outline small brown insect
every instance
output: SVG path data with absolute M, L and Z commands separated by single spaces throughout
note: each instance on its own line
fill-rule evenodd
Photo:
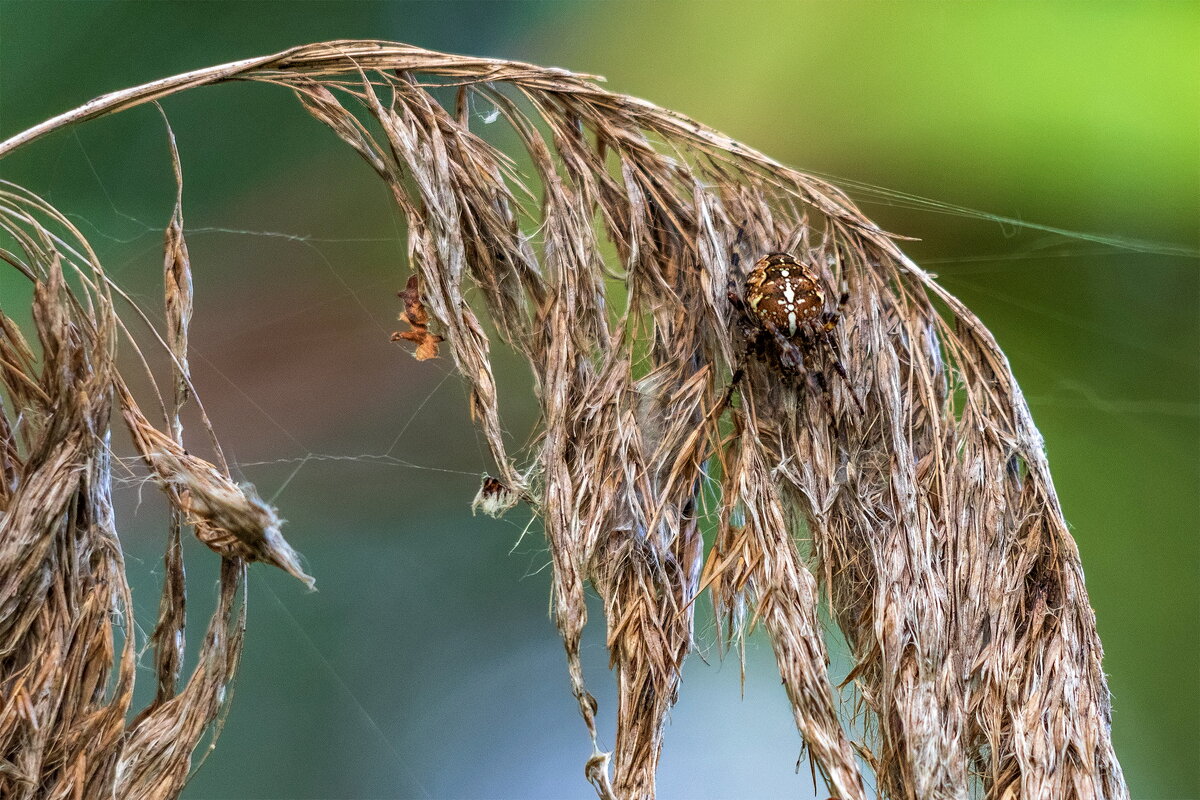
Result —
M 517 496 L 507 485 L 497 478 L 484 475 L 481 487 L 471 505 L 472 514 L 478 509 L 490 516 L 498 518 L 518 501 Z

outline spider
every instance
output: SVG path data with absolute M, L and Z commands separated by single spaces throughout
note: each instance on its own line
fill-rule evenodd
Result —
M 863 407 L 855 394 L 832 333 L 842 318 L 842 311 L 849 299 L 849 292 L 843 292 L 834 310 L 826 309 L 826 296 L 815 270 L 789 254 L 778 252 L 764 255 L 746 277 L 744 295 L 732 290 L 728 294 L 729 301 L 737 313 L 746 343 L 746 354 L 734 373 L 720 407 L 725 408 L 745 374 L 747 358 L 752 355 L 774 363 L 785 378 L 807 376 L 829 401 L 829 386 L 823 372 L 812 367 L 822 345 L 829 353 L 828 363 L 845 383 L 859 413 L 863 413 Z

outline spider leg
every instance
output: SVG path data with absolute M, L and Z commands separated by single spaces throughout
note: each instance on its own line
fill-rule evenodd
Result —
M 727 290 L 727 298 L 731 306 L 742 321 L 749 317 L 749 309 L 743 297 L 736 291 L 734 281 L 730 278 Z
M 745 363 L 743 362 L 734 372 L 721 400 L 714 409 L 713 418 L 719 418 L 730 405 L 734 393 L 745 376 Z
M 824 401 L 831 420 L 836 419 L 835 409 L 829 385 L 823 372 L 819 370 L 813 370 L 808 373 L 810 381 L 820 392 Z
M 778 327 L 771 326 L 767 331 L 774 341 L 779 366 L 784 373 L 791 376 L 795 376 L 807 371 L 804 355 L 805 348 L 796 344 L 782 331 Z
M 852 383 L 843 363 L 839 345 L 830 330 L 824 330 L 821 335 L 823 341 L 829 348 L 832 356 L 830 360 L 831 365 L 843 382 L 860 415 L 865 413 L 865 409 L 856 394 Z
M 849 300 L 849 292 L 843 292 L 840 296 L 837 305 L 835 309 L 822 312 L 820 318 L 819 330 L 823 332 L 831 332 L 841 320 L 843 316 L 843 310 Z
M 755 328 L 752 332 L 748 330 L 744 330 L 744 349 L 721 400 L 714 409 L 713 414 L 714 418 L 719 418 L 729 406 L 735 391 L 739 391 L 740 387 L 746 376 L 747 365 L 751 357 L 755 356 L 761 348 L 761 340 L 762 332 Z
M 729 383 L 720 401 L 712 412 L 714 417 L 720 417 L 731 403 L 734 392 L 738 390 L 745 376 L 747 363 L 751 357 L 761 349 L 761 331 L 750 324 L 749 312 L 743 299 L 738 293 L 731 289 L 728 293 L 728 299 L 738 316 L 738 322 L 742 332 L 743 340 L 743 350 Z
M 735 267 L 740 267 L 741 256 L 738 248 L 745 243 L 744 225 L 738 225 L 732 245 L 730 262 Z
M 824 374 L 821 370 L 816 368 L 816 353 L 818 342 L 817 333 L 802 329 L 797 331 L 795 338 L 798 343 L 789 343 L 799 360 L 801 370 L 809 385 L 821 394 L 822 399 L 830 415 L 831 419 L 835 417 L 835 411 L 829 386 Z

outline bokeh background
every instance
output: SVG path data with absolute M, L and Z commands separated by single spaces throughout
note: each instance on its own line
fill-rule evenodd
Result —
M 0 3 L 0 135 L 7 136 L 103 92 L 194 68 L 330 38 L 387 38 L 439 49 L 556 65 L 607 76 L 609 87 L 691 114 L 787 163 L 842 179 L 936 200 L 926 204 L 879 192 L 852 191 L 885 228 L 918 238 L 906 247 L 994 329 L 1031 401 L 1082 556 L 1112 678 L 1115 741 L 1135 799 L 1200 797 L 1200 368 L 1200 133 L 1200 3 L 1169 3 L 458 3 L 48 2 Z M 281 91 L 267 86 L 225 84 L 164 102 L 181 147 L 197 302 L 194 374 L 239 474 L 279 504 L 320 588 L 314 595 L 263 566 L 251 569 L 249 633 L 240 680 L 221 742 L 185 793 L 188 798 L 585 798 L 586 737 L 568 688 L 560 644 L 548 616 L 548 559 L 539 533 L 518 510 L 505 522 L 471 517 L 467 506 L 488 463 L 469 423 L 462 385 L 444 362 L 417 363 L 389 339 L 406 273 L 399 220 L 367 168 Z M 125 287 L 157 309 L 161 235 L 174 193 L 161 118 L 144 107 L 49 138 L 0 162 L 0 177 L 28 186 L 72 214 Z M 814 792 L 807 768 L 795 772 L 799 745 L 766 641 L 751 642 L 743 697 L 735 660 L 719 660 L 709 617 L 700 620 L 704 657 L 691 659 L 666 738 L 659 787 L 663 798 L 808 797 Z M 157 491 L 131 482 L 118 494 L 140 625 L 152 626 L 165 526 Z M 524 441 L 535 418 L 524 368 L 499 355 L 512 440 Z M 613 692 L 596 613 L 585 655 L 610 742 Z M 189 550 L 193 611 L 213 602 L 212 558 L 198 546 Z M 1119 247 L 978 218 L 951 205 L 1115 239 Z M 0 272 L 0 305 L 24 296 L 12 276 Z M 835 673 L 848 668 L 835 642 Z

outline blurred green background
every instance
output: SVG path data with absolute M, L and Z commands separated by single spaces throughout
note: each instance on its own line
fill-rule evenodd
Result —
M 1080 546 L 1112 681 L 1115 741 L 1135 799 L 1200 797 L 1200 368 L 1200 230 L 1200 3 L 634 3 L 0 2 L 0 136 L 7 136 L 98 94 L 174 73 L 329 38 L 388 38 L 437 49 L 524 60 L 607 75 L 609 87 L 688 113 L 794 166 L 1041 224 L 1182 248 L 1184 255 L 1114 248 L 857 193 L 884 228 L 919 238 L 906 248 L 990 324 L 1012 361 L 1044 434 L 1061 499 Z M 488 462 L 469 424 L 463 388 L 444 361 L 417 363 L 389 340 L 406 272 L 396 219 L 386 195 L 365 166 L 282 92 L 266 85 L 204 88 L 164 102 L 183 154 L 186 217 L 196 281 L 195 378 L 238 470 L 284 510 L 289 540 L 304 553 L 320 590 L 315 595 L 263 566 L 251 569 L 249 634 L 236 697 L 221 742 L 185 793 L 188 798 L 585 798 L 586 735 L 569 692 L 560 645 L 547 615 L 548 559 L 536 528 L 518 544 L 527 516 L 499 522 L 470 516 L 467 505 Z M 160 117 L 145 107 L 46 139 L 0 162 L 0 176 L 40 192 L 74 217 L 125 286 L 156 309 L 162 233 L 174 191 Z M 735 663 L 717 660 L 710 622 L 699 626 L 708 663 L 693 657 L 667 734 L 659 785 L 663 798 L 804 797 L 813 791 L 806 771 L 793 771 L 799 745 L 766 642 L 752 644 L 744 700 Z M 157 492 L 131 484 L 118 494 L 140 622 L 153 624 L 164 524 Z M 523 368 L 501 355 L 507 428 L 521 442 L 534 419 Z M 585 663 L 611 743 L 613 694 L 596 613 Z M 213 601 L 212 568 L 206 550 L 190 548 L 193 609 Z M 0 273 L 0 303 L 16 302 L 18 283 Z

